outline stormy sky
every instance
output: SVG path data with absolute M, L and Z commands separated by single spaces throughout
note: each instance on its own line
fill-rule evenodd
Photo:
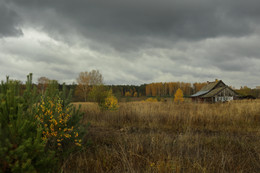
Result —
M 97 69 L 102 73 L 106 84 L 140 84 L 154 82 L 182 81 L 187 82 L 202 82 L 222 79 L 226 84 L 238 87 L 246 85 L 253 88 L 260 84 L 259 76 L 260 72 L 260 0 L 254 0 L 116 0 L 0 0 L 0 79 L 4 81 L 6 74 L 14 79 L 25 80 L 28 73 L 33 72 L 35 83 L 41 75 L 62 82 L 71 83 L 76 80 L 79 72 Z

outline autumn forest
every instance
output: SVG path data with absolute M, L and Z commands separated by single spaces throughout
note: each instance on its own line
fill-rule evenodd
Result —
M 73 96 L 73 101 L 93 101 L 93 98 L 86 96 L 91 93 L 91 89 L 96 85 L 102 85 L 108 89 L 111 89 L 114 95 L 119 98 L 126 97 L 173 97 L 179 87 L 182 90 L 184 97 L 188 97 L 193 94 L 199 91 L 203 86 L 207 85 L 207 81 L 201 83 L 199 82 L 192 83 L 178 82 L 162 82 L 146 84 L 138 85 L 105 85 L 103 82 L 103 78 L 101 73 L 97 70 L 93 70 L 89 72 L 82 72 L 77 79 L 77 83 L 67 85 L 67 87 L 73 89 L 75 93 Z M 256 98 L 260 97 L 260 89 L 252 89 L 246 86 L 244 86 L 239 89 L 235 89 L 239 94 L 244 95 L 251 95 Z M 51 80 L 46 77 L 40 77 L 37 84 L 38 90 L 42 91 L 46 89 L 49 83 L 53 82 L 59 84 L 61 89 L 62 85 L 57 83 L 59 82 L 55 80 Z M 92 76 L 90 79 L 84 78 L 84 74 Z M 235 88 L 232 85 L 231 88 Z

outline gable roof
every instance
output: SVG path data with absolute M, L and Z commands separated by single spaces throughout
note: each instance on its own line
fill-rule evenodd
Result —
M 220 81 L 209 82 L 208 84 L 201 88 L 201 90 L 196 93 L 190 96 L 193 97 L 202 96 L 208 93 L 216 87 L 219 83 L 223 83 L 225 85 L 222 81 L 223 80 L 218 80 Z
M 201 97 L 205 98 L 208 97 L 212 97 L 219 93 L 220 92 L 228 86 L 224 86 L 226 87 L 222 87 L 216 88 L 212 90 L 206 94 Z
M 200 91 L 209 91 L 213 89 L 220 81 L 216 81 L 214 82 L 210 82 L 206 85 L 203 87 L 202 87 Z

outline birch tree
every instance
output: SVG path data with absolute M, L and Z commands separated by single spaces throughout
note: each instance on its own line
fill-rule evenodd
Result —
M 78 77 L 77 79 L 78 87 L 77 85 L 77 90 L 83 95 L 85 103 L 87 100 L 87 94 L 90 90 L 91 85 L 92 86 L 95 86 L 103 84 L 103 77 L 99 70 L 93 70 L 89 72 L 88 71 L 82 72 L 80 72 Z

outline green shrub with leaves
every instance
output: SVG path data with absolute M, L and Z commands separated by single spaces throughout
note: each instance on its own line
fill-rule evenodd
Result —
M 100 86 L 94 86 L 91 91 L 89 95 L 92 101 L 94 101 L 98 103 L 99 107 L 103 110 L 117 110 L 119 107 L 117 98 L 112 94 L 112 90 L 110 88 L 110 90 L 106 87 L 102 85 L 98 85 Z
M 93 86 L 89 94 L 89 97 L 91 101 L 97 102 L 100 107 L 103 107 L 101 106 L 105 103 L 105 99 L 106 99 L 108 95 L 108 91 L 109 91 L 107 87 L 103 85 L 99 85 L 97 86 Z

